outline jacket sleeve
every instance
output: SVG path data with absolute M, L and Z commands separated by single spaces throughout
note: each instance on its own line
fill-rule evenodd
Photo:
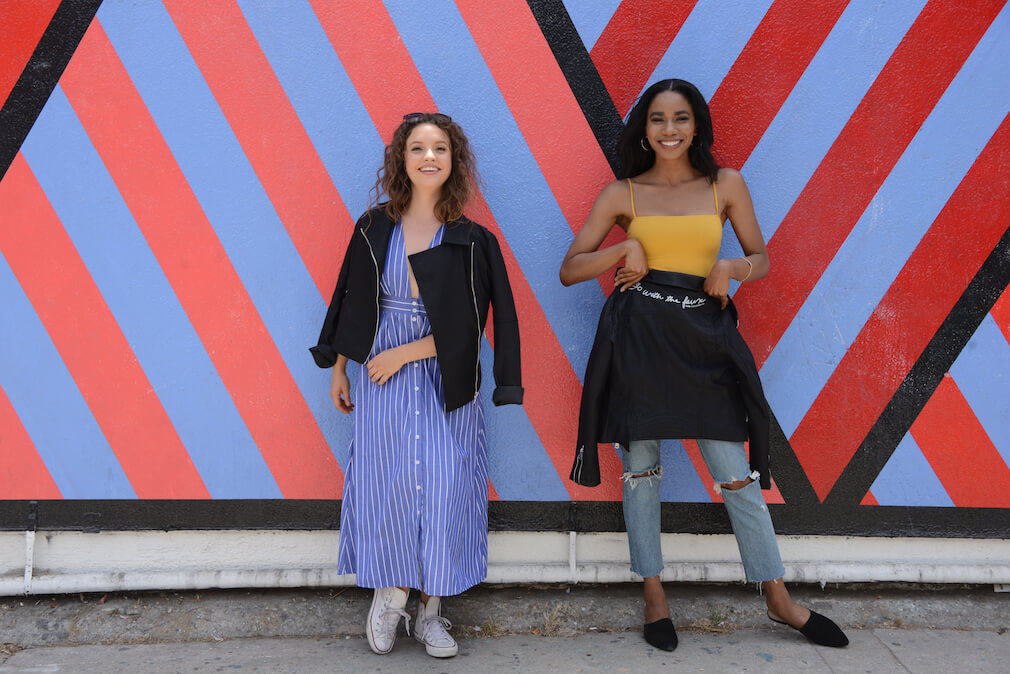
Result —
M 735 327 L 739 322 L 736 305 L 731 301 L 729 305 L 734 329 L 730 332 L 728 341 L 732 358 L 739 372 L 740 388 L 748 418 L 749 462 L 751 469 L 760 472 L 759 484 L 762 490 L 771 489 L 770 460 L 770 435 L 771 411 L 766 400 L 755 362 L 747 344 Z
M 522 404 L 524 391 L 521 382 L 521 369 L 520 340 L 517 316 L 510 284 L 499 244 L 493 234 L 489 233 L 489 242 L 486 251 L 488 272 L 490 284 L 495 346 L 493 371 L 496 385 L 492 398 L 494 405 L 515 404 Z
M 613 333 L 612 302 L 608 301 L 601 313 L 596 335 L 587 364 L 580 405 L 576 451 L 570 478 L 574 482 L 583 486 L 594 487 L 601 483 L 598 447 L 603 419 L 608 407 L 606 399 L 610 388 L 610 370 L 613 357 Z
M 327 368 L 334 366 L 338 355 L 335 340 L 336 332 L 340 311 L 346 294 L 351 261 L 354 256 L 355 248 L 359 245 L 357 241 L 360 235 L 359 229 L 356 225 L 345 253 L 334 292 L 325 317 L 317 344 L 309 349 L 318 367 Z

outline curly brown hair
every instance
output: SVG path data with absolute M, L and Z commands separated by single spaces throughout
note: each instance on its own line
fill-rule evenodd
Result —
M 451 222 L 461 217 L 469 199 L 479 181 L 474 158 L 469 141 L 459 125 L 445 115 L 437 113 L 424 113 L 410 116 L 401 123 L 394 132 L 391 142 L 385 149 L 383 165 L 376 172 L 377 179 L 372 191 L 372 206 L 377 205 L 381 194 L 389 198 L 383 207 L 388 216 L 395 221 L 399 219 L 408 207 L 412 196 L 412 185 L 406 171 L 404 158 L 407 140 L 410 133 L 418 124 L 431 124 L 443 130 L 449 138 L 452 160 L 451 173 L 443 185 L 440 197 L 435 207 L 435 215 L 443 222 Z

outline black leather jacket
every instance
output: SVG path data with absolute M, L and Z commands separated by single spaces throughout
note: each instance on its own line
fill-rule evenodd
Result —
M 770 413 L 752 354 L 737 329 L 737 312 L 731 301 L 725 310 L 702 290 L 705 278 L 681 273 L 650 270 L 646 277 L 623 293 L 615 290 L 604 305 L 584 378 L 576 453 L 570 478 L 580 485 L 595 486 L 600 483 L 597 443 L 618 443 L 625 447 L 632 440 L 683 438 L 702 438 L 733 441 L 749 440 L 750 468 L 759 472 L 761 489 L 769 489 Z
M 479 349 L 488 313 L 489 304 L 493 305 L 494 347 L 494 376 L 497 386 L 492 396 L 495 405 L 522 403 L 520 345 L 516 310 L 499 244 L 492 232 L 462 216 L 446 225 L 441 245 L 408 256 L 431 327 L 442 377 L 446 412 L 461 407 L 478 395 L 481 379 Z M 379 281 L 383 272 L 387 249 L 394 224 L 380 205 L 359 218 L 346 251 L 333 296 L 324 321 L 317 345 L 310 349 L 317 365 L 324 368 L 334 366 L 338 353 L 362 364 L 368 357 L 377 333 L 379 314 Z

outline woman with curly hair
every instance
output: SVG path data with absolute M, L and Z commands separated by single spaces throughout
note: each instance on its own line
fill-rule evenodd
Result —
M 413 633 L 433 657 L 452 657 L 459 647 L 448 631 L 452 624 L 440 615 L 440 598 L 462 592 L 485 579 L 487 562 L 487 459 L 479 352 L 489 307 L 493 304 L 495 405 L 522 403 L 517 316 L 500 248 L 494 235 L 462 214 L 476 180 L 473 154 L 461 128 L 446 115 L 434 113 L 407 114 L 394 133 L 378 173 L 375 192 L 389 198 L 363 214 L 355 226 L 313 356 L 320 367 L 333 367 L 331 397 L 339 412 L 355 412 L 352 440 L 346 464 L 338 558 L 338 573 L 357 573 L 357 585 L 376 589 L 365 627 L 369 645 L 378 654 L 391 652 L 401 616 L 411 625 L 405 607 L 410 588 L 421 590 Z M 355 400 L 352 404 L 346 366 L 349 359 L 361 363 Z
M 664 566 L 660 545 L 660 440 L 695 438 L 709 471 L 723 497 L 743 561 L 746 579 L 763 585 L 770 619 L 796 628 L 815 643 L 838 647 L 849 643 L 842 631 L 829 619 L 792 601 L 782 579 L 784 574 L 772 522 L 760 490 L 771 488 L 768 457 L 770 414 L 751 353 L 737 330 L 737 313 L 729 297 L 730 279 L 752 283 L 769 273 L 769 259 L 746 184 L 738 171 L 719 167 L 712 154 L 713 128 L 708 106 L 698 89 L 686 81 L 671 78 L 649 86 L 631 111 L 617 145 L 621 179 L 605 186 L 563 260 L 559 276 L 565 285 L 592 279 L 623 260 L 616 276 L 617 289 L 604 305 L 584 381 L 576 456 L 571 478 L 590 487 L 600 483 L 597 442 L 612 442 L 620 445 L 624 471 L 623 501 L 632 571 L 644 578 L 645 639 L 659 649 L 674 650 L 678 641 L 660 578 Z M 718 260 L 724 221 L 729 219 L 745 256 Z M 603 249 L 599 247 L 615 224 L 627 232 L 627 240 Z M 749 458 L 743 441 L 749 440 Z

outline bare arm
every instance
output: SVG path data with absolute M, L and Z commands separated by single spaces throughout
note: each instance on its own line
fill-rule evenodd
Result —
M 346 372 L 346 365 L 348 360 L 346 356 L 338 354 L 334 365 L 332 369 L 331 388 L 330 394 L 337 410 L 346 414 L 353 411 L 354 407 L 350 395 L 350 384 Z
M 721 301 L 723 308 L 728 302 L 729 278 L 742 282 L 754 281 L 766 276 L 770 269 L 770 263 L 762 233 L 758 225 L 749 191 L 743 178 L 735 169 L 721 169 L 719 173 L 718 186 L 724 212 L 731 223 L 744 252 L 744 257 L 719 260 L 713 267 L 704 285 L 705 292 Z
M 623 182 L 614 182 L 605 187 L 597 198 L 586 222 L 574 239 L 562 263 L 559 276 L 562 284 L 567 286 L 597 277 L 624 259 L 626 265 L 618 274 L 616 281 L 623 291 L 645 276 L 648 270 L 643 249 L 637 240 L 629 239 L 600 250 L 599 247 L 619 219 L 627 219 L 629 199 L 627 184 Z
M 367 366 L 369 378 L 379 385 L 383 384 L 394 374 L 407 363 L 431 357 L 437 356 L 433 334 L 379 353 L 368 361 Z M 350 384 L 346 372 L 347 356 L 338 355 L 333 369 L 330 394 L 337 410 L 345 414 L 355 410 L 350 395 Z
M 394 374 L 407 363 L 437 356 L 434 337 L 430 334 L 424 337 L 381 352 L 377 354 L 367 362 L 367 366 L 369 378 L 378 385 L 382 385 Z

